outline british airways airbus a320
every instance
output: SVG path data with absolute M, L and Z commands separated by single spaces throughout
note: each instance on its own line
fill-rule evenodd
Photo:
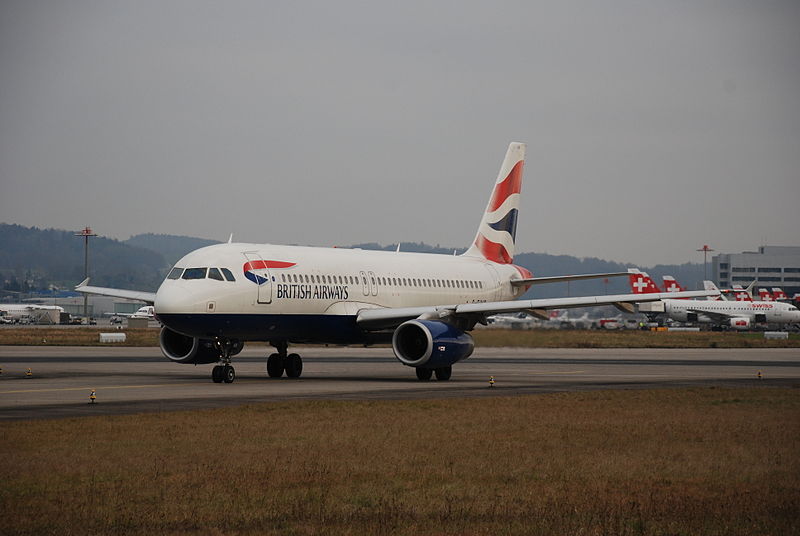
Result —
M 230 359 L 242 350 L 244 341 L 267 341 L 277 350 L 265 360 L 269 377 L 300 377 L 303 365 L 300 355 L 288 352 L 289 343 L 371 344 L 391 342 L 395 356 L 404 365 L 414 368 L 419 379 L 449 380 L 454 364 L 471 356 L 474 342 L 468 332 L 492 314 L 519 311 L 545 317 L 547 310 L 612 304 L 630 311 L 632 303 L 670 298 L 714 295 L 708 291 L 636 295 L 594 296 L 552 299 L 516 300 L 533 284 L 626 275 L 628 272 L 535 278 L 527 269 L 512 264 L 526 145 L 511 142 L 471 247 L 461 256 L 263 244 L 227 243 L 205 247 L 190 253 L 177 262 L 155 294 L 89 286 L 85 280 L 75 289 L 87 293 L 135 299 L 155 305 L 155 315 L 162 324 L 159 343 L 166 358 L 181 364 L 213 364 L 212 381 L 232 383 L 236 375 Z

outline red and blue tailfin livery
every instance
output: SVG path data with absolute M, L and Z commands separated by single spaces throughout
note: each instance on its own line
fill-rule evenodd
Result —
M 508 149 L 496 181 L 493 191 L 478 229 L 475 240 L 465 255 L 470 256 L 479 256 L 490 261 L 500 264 L 512 264 L 515 251 L 515 241 L 525 155 L 525 145 L 520 143 L 512 143 Z

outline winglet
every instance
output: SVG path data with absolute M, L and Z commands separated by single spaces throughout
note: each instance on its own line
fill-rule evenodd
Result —
M 88 285 L 90 278 L 88 277 L 85 279 L 74 288 L 77 290 L 81 289 L 80 288 Z

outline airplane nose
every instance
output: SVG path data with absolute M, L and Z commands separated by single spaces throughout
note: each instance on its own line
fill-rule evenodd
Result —
M 204 301 L 198 297 L 196 293 L 192 292 L 179 283 L 174 283 L 167 285 L 162 285 L 157 292 L 154 304 L 157 315 L 197 313 L 204 311 Z

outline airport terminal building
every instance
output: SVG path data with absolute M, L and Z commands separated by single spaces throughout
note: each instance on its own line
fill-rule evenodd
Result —
M 719 254 L 712 258 L 713 277 L 721 288 L 730 288 L 734 285 L 740 285 L 746 287 L 755 280 L 755 289 L 781 287 L 790 298 L 795 294 L 800 292 L 800 247 L 780 246 L 760 246 L 757 251 L 734 254 Z

